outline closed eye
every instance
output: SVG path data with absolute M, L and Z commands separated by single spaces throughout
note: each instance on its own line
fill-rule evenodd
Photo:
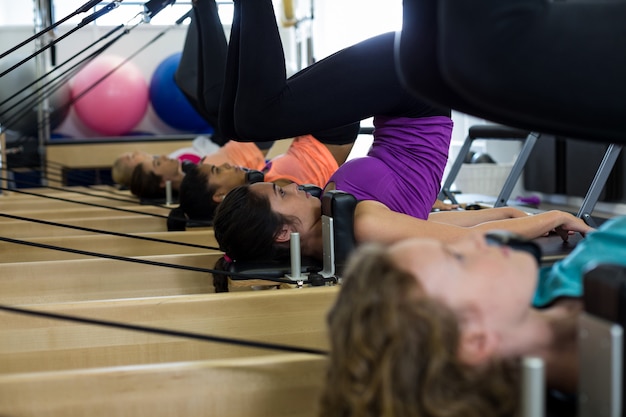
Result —
M 447 247 L 444 247 L 444 250 L 447 255 L 452 258 L 456 260 L 456 261 L 463 262 L 465 261 L 465 255 L 461 253 L 454 251 Z

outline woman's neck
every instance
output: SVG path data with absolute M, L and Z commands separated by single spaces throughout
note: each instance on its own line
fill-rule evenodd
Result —
M 568 393 L 576 393 L 578 378 L 577 320 L 582 307 L 580 300 L 569 299 L 558 301 L 552 306 L 543 310 L 533 310 L 526 321 L 515 333 L 516 337 L 514 339 L 517 346 L 513 348 L 518 355 L 542 357 L 545 365 L 547 386 Z
M 582 309 L 582 304 L 581 300 L 565 299 L 558 302 L 545 313 L 553 335 L 553 340 L 544 359 L 546 364 L 546 376 L 548 387 L 554 388 L 567 393 L 575 393 L 577 389 L 579 369 L 577 335 L 578 337 L 578 318 Z
M 300 234 L 301 255 L 314 258 L 319 260 L 323 260 L 323 243 L 322 222 L 321 218 L 307 231 Z

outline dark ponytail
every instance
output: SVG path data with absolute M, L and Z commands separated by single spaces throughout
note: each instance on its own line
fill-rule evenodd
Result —
M 142 164 L 138 164 L 133 170 L 131 175 L 129 188 L 132 194 L 143 199 L 157 199 L 165 197 L 165 188 L 161 186 L 161 181 L 162 177 L 157 175 L 152 172 L 144 172 Z
M 213 222 L 215 237 L 220 246 L 220 250 L 224 251 L 234 261 L 264 261 L 288 257 L 289 249 L 288 244 L 277 244 L 275 240 L 283 225 L 291 223 L 285 216 L 272 211 L 267 197 L 259 195 L 251 191 L 249 185 L 243 185 L 231 190 L 217 208 Z
M 184 210 L 180 206 L 171 210 L 167 218 L 167 231 L 186 231 L 187 217 Z
M 186 218 L 188 222 L 197 223 L 201 225 L 211 226 L 215 210 L 218 205 L 213 199 L 215 191 L 215 187 L 209 187 L 208 179 L 208 175 L 204 172 L 196 165 L 187 166 L 187 171 L 181 183 L 179 193 L 179 207 Z
M 213 273 L 213 285 L 216 293 L 229 292 L 229 280 L 228 275 L 220 273 Z M 228 271 L 228 267 L 230 266 L 230 262 L 225 259 L 225 257 L 221 257 L 215 262 L 214 269 L 217 271 Z

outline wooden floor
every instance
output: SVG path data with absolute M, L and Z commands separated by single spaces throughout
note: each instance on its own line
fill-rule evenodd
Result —
M 327 312 L 334 300 L 339 287 L 298 288 L 261 281 L 238 283 L 230 293 L 214 294 L 210 271 L 221 253 L 210 227 L 178 232 L 167 232 L 165 221 L 169 208 L 140 205 L 130 194 L 101 187 L 98 191 L 83 187 L 66 187 L 62 190 L 36 189 L 29 191 L 58 199 L 15 193 L 0 194 L 0 304 L 38 312 L 97 320 L 99 325 L 0 311 L 0 416 L 217 416 L 317 416 L 318 400 L 326 365 L 325 354 L 299 352 L 323 352 L 328 349 L 325 327 Z M 244 346 L 193 339 L 193 334 L 277 345 L 283 349 Z M 160 329 L 180 336 L 119 328 L 119 324 Z M 252 288 L 270 288 L 258 292 Z

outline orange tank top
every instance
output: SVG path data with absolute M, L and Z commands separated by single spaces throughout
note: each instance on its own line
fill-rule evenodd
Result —
M 300 184 L 313 184 L 323 188 L 329 180 L 331 176 L 338 168 L 336 161 L 326 146 L 311 135 L 304 135 L 295 138 L 285 154 L 280 155 L 274 158 L 266 165 L 265 172 L 265 181 L 271 182 L 281 179 L 285 179 Z
M 220 165 L 227 163 L 236 166 L 257 170 L 262 170 L 265 165 L 265 157 L 255 143 L 251 142 L 243 142 L 229 141 L 214 153 L 207 155 L 202 162 L 203 164 Z

